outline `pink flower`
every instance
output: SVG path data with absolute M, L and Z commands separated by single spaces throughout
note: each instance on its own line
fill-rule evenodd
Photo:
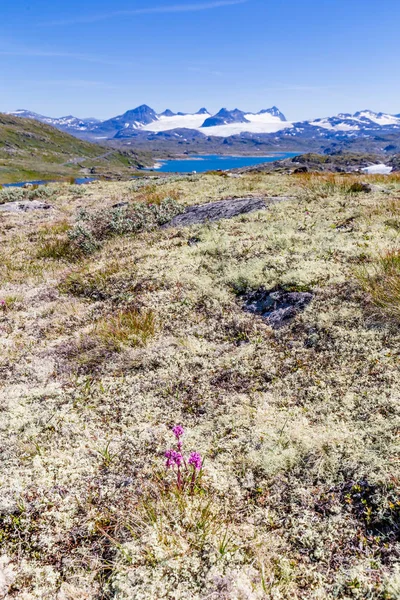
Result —
M 176 464 L 176 466 L 180 467 L 183 461 L 183 457 L 181 453 L 174 450 L 168 450 L 165 454 L 166 459 L 167 459 L 166 463 L 166 467 L 169 468 L 173 468 Z
M 193 466 L 195 470 L 200 470 L 202 466 L 202 458 L 200 454 L 196 452 L 192 452 L 189 458 L 188 463 Z
M 177 439 L 178 439 L 184 435 L 184 430 L 182 426 L 181 425 L 177 425 L 172 428 L 172 431 Z

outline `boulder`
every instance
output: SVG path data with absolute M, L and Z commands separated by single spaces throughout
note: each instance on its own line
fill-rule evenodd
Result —
M 245 198 L 237 198 L 224 200 L 201 205 L 190 206 L 182 213 L 173 218 L 171 221 L 163 226 L 164 228 L 171 227 L 180 227 L 209 222 L 213 222 L 260 210 L 266 209 L 268 204 L 272 204 L 289 199 L 288 197 L 249 197 Z
M 23 213 L 34 210 L 48 210 L 54 208 L 50 205 L 36 200 L 21 202 L 12 202 L 0 204 L 0 212 Z

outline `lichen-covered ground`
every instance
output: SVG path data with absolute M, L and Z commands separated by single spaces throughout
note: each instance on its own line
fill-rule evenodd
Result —
M 238 179 L 213 174 L 122 183 L 96 183 L 82 187 L 54 184 L 45 198 L 55 210 L 0 215 L 0 598 L 28 600 L 172 599 L 179 600 L 400 599 L 400 503 L 399 434 L 400 420 L 399 325 L 394 317 L 375 305 L 362 283 L 384 252 L 398 248 L 400 225 L 400 178 L 375 178 L 369 194 L 357 185 L 358 177 L 247 174 Z M 181 229 L 156 229 L 105 237 L 97 247 L 69 246 L 76 216 L 83 207 L 88 214 L 121 202 L 160 205 L 167 196 L 183 206 L 251 194 L 293 198 L 263 210 L 229 220 Z M 259 316 L 244 312 L 242 294 L 260 288 L 312 291 L 314 300 L 286 326 L 275 330 Z M 206 460 L 194 492 L 176 490 L 173 472 L 164 468 L 164 452 L 174 444 L 171 426 L 180 423 L 185 429 L 184 452 L 199 451 Z

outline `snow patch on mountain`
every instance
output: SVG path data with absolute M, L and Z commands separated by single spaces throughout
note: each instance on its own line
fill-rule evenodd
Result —
M 281 116 L 275 116 L 266 110 L 256 114 L 250 113 L 244 113 L 245 122 L 238 122 L 204 127 L 206 113 L 203 112 L 194 114 L 167 116 L 159 116 L 158 120 L 144 126 L 144 130 L 155 132 L 167 131 L 181 128 L 198 130 L 204 134 L 221 137 L 226 137 L 246 132 L 255 133 L 272 133 L 283 129 L 292 127 L 292 123 L 282 120 Z
M 148 124 L 143 127 L 144 130 L 156 132 L 165 131 L 184 128 L 189 129 L 200 129 L 205 119 L 205 114 L 188 114 L 186 115 L 160 116 L 158 120 Z
M 367 110 L 357 112 L 353 115 L 345 113 L 338 114 L 337 116 L 317 119 L 308 123 L 313 126 L 319 127 L 333 131 L 354 131 L 366 129 L 373 129 L 377 126 L 382 127 L 400 127 L 400 118 L 393 115 L 382 113 L 377 113 Z
M 381 126 L 385 126 L 400 125 L 400 118 L 396 116 L 383 113 L 376 113 L 372 111 L 367 110 L 361 111 L 354 114 L 355 118 L 363 119 L 367 119 Z
M 373 165 L 360 169 L 364 172 L 368 174 L 389 174 L 392 172 L 393 168 L 384 164 L 375 164 L 377 165 Z
M 309 123 L 311 125 L 317 127 L 321 127 L 328 130 L 335 131 L 348 131 L 360 129 L 359 125 L 349 122 L 344 121 L 342 122 L 337 122 L 335 119 L 328 118 L 324 119 L 318 119 Z
M 199 130 L 208 135 L 220 137 L 227 137 L 244 133 L 273 133 L 285 129 L 289 129 L 293 127 L 292 123 L 287 121 L 283 121 L 278 118 L 267 115 L 262 115 L 246 114 L 245 117 L 248 123 L 234 123 L 204 128 L 200 128 Z

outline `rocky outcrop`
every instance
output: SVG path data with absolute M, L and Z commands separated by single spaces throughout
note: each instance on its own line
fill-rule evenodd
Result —
M 188 207 L 184 212 L 175 217 L 163 227 L 180 227 L 209 222 L 213 222 L 234 217 L 239 215 L 248 213 L 266 208 L 267 204 L 271 204 L 290 199 L 286 197 L 270 197 L 266 198 L 260 197 L 242 198 L 228 199 L 216 202 Z

